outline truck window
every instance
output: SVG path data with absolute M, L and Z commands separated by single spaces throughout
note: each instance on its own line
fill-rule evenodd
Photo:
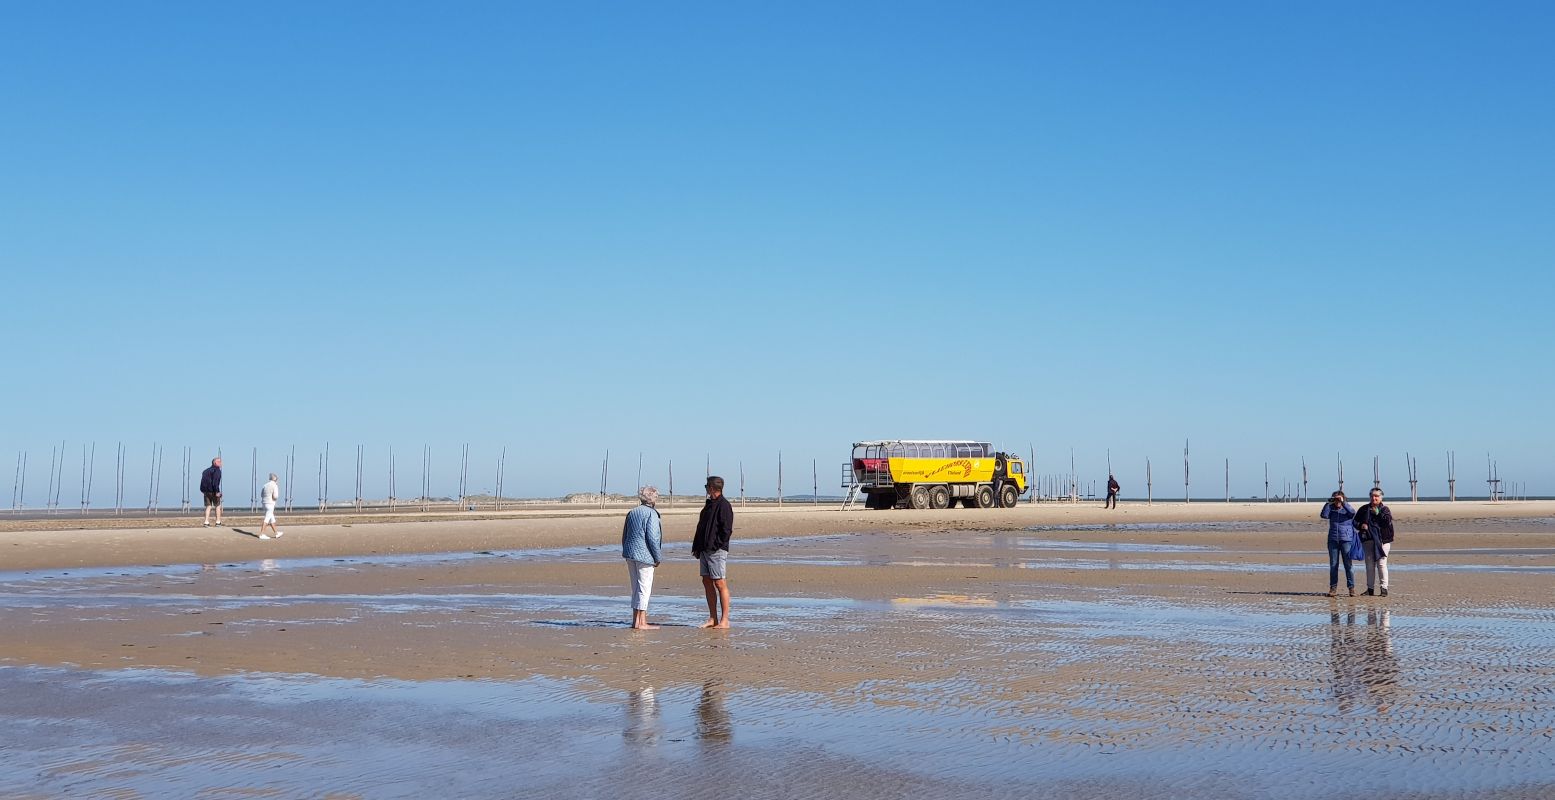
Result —
M 937 444 L 932 447 L 933 453 L 933 457 L 938 458 L 947 458 L 947 446 L 943 444 Z

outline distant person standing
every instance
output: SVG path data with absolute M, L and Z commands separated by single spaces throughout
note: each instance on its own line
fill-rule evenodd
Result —
M 1385 597 L 1389 595 L 1388 554 L 1394 539 L 1394 524 L 1390 508 L 1383 504 L 1383 490 L 1374 487 L 1370 494 L 1370 502 L 1358 510 L 1355 521 L 1364 547 L 1367 589 L 1364 594 L 1368 596 L 1379 595 Z
M 1356 511 L 1347 501 L 1342 491 L 1335 491 L 1320 512 L 1320 517 L 1327 520 L 1329 525 L 1327 544 L 1329 559 L 1329 598 L 1337 595 L 1339 565 L 1342 561 L 1350 597 L 1356 596 L 1350 548 L 1356 537 L 1354 522 Z
M 261 490 L 261 499 L 264 509 L 264 515 L 258 535 L 259 539 L 266 540 L 273 538 L 265 533 L 266 526 L 274 533 L 274 538 L 279 538 L 285 534 L 278 530 L 275 515 L 275 508 L 279 498 L 278 477 L 275 473 L 270 473 L 268 481 L 263 486 Z
M 1118 499 L 1118 495 L 1121 489 L 1120 485 L 1112 474 L 1109 474 L 1107 485 L 1107 496 L 1104 504 L 1104 508 L 1110 507 L 1116 510 Z
M 200 486 L 204 502 L 204 527 L 210 527 L 212 507 L 215 509 L 215 523 L 219 528 L 222 523 L 222 493 L 221 489 L 222 481 L 221 458 L 217 457 L 211 461 L 211 465 L 202 472 Z
M 707 628 L 729 628 L 730 598 L 726 575 L 728 551 L 732 535 L 734 514 L 731 503 L 723 496 L 724 480 L 718 476 L 709 476 L 706 483 L 707 500 L 700 514 L 692 545 L 693 555 L 699 559 L 699 568 L 709 610 L 709 619 L 700 627 Z
M 651 595 L 655 569 L 662 561 L 662 525 L 660 515 L 656 508 L 659 491 L 654 486 L 644 486 L 637 493 L 641 504 L 626 515 L 622 537 L 622 555 L 627 564 L 632 591 L 631 606 L 633 611 L 631 627 L 636 630 L 655 630 L 660 626 L 648 624 L 646 615 Z

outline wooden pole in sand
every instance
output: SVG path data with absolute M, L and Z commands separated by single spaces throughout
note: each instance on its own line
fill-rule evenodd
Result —
M 1373 463 L 1374 483 L 1373 489 L 1380 489 L 1380 461 L 1379 456 L 1374 455 Z
M 812 462 L 812 503 L 818 506 L 818 480 L 817 461 L 813 457 Z
M 1185 438 L 1184 459 L 1185 499 L 1185 503 L 1191 503 L 1190 480 L 1189 453 L 1189 442 Z
M 18 450 L 18 455 L 15 474 L 13 478 L 13 497 L 12 510 L 16 511 L 20 509 L 19 502 L 20 498 L 19 485 L 22 472 L 23 458 L 23 451 Z
M 1308 469 L 1303 455 L 1301 460 L 1302 470 L 1302 477 L 1301 481 L 1302 491 L 1302 500 L 1309 499 L 1308 488 Z
M 1151 463 L 1150 459 L 1147 456 L 1147 504 L 1153 504 L 1153 479 Z
M 430 481 L 429 475 L 430 463 L 430 445 L 424 445 L 423 474 L 421 485 L 421 489 L 420 510 L 425 511 L 429 509 Z
M 1266 503 L 1270 502 L 1269 489 L 1269 483 L 1268 464 L 1266 461 L 1264 466 L 1265 476 L 1265 499 Z
M 1071 503 L 1077 503 L 1079 499 L 1079 495 L 1077 471 L 1075 467 L 1075 459 L 1073 447 L 1071 449 L 1071 472 L 1069 478 L 1069 494 Z
M 782 452 L 779 450 L 778 457 L 777 490 L 777 505 L 781 508 L 783 496 L 782 488 L 783 474 L 783 465 Z
M 90 472 L 95 469 L 95 441 L 91 446 L 91 452 L 90 461 L 88 459 L 87 446 L 83 443 L 83 470 L 81 486 L 81 512 L 83 516 L 87 513 L 90 500 Z M 90 462 L 92 468 L 87 467 Z
M 330 454 L 330 443 L 326 441 L 326 447 L 323 456 L 322 473 L 321 512 L 327 511 L 329 488 L 328 484 L 329 478 Z
M 395 510 L 397 498 L 395 453 L 391 444 L 389 449 L 388 468 L 388 506 L 390 511 Z
M 1449 496 L 1449 502 L 1455 502 L 1455 454 L 1452 450 L 1447 452 L 1447 469 Z
M 1225 458 L 1225 502 L 1229 503 L 1231 501 L 1231 497 L 1229 489 L 1229 458 Z
M 58 472 L 56 478 L 54 504 L 57 511 L 61 506 L 61 500 L 63 481 L 63 470 L 66 453 L 65 442 L 62 441 L 60 449 L 60 456 Z
M 192 470 L 192 446 L 183 446 L 183 468 L 181 478 L 181 511 L 187 515 L 191 510 L 190 482 Z
M 1406 451 L 1406 466 L 1408 471 L 1409 481 L 1411 492 L 1411 502 L 1418 502 L 1418 493 L 1417 489 L 1418 481 L 1417 461 Z
M 320 513 L 324 510 L 323 487 L 323 479 L 324 465 L 323 452 L 318 454 L 317 484 L 318 500 L 318 506 Z
M 1033 502 L 1039 499 L 1039 489 L 1036 481 L 1032 481 L 1031 477 L 1035 475 L 1034 444 L 1028 442 L 1028 451 L 1029 459 L 1026 465 L 1026 472 L 1028 479 L 1028 489 L 1031 493 Z
M 363 479 L 364 457 L 364 445 L 359 444 L 357 448 L 355 465 L 356 469 L 355 479 L 354 508 L 359 514 L 363 505 Z
M 287 486 L 285 502 L 287 513 L 291 512 L 293 508 L 294 496 L 295 474 L 295 445 L 292 445 L 289 451 L 286 470 L 286 480 Z
M 58 450 L 51 447 L 51 462 L 49 470 L 49 483 L 46 489 L 45 502 L 45 509 L 47 513 L 52 513 L 53 506 L 52 499 L 54 492 L 54 485 L 56 462 L 58 458 Z
M 505 469 L 505 457 L 506 447 L 504 446 L 501 451 L 499 458 L 498 468 L 496 482 L 496 508 L 500 511 L 503 507 L 502 503 L 504 487 Z M 640 466 L 639 468 L 639 477 L 640 475 Z
M 1344 492 L 1344 474 L 1341 454 L 1336 453 L 1336 458 L 1338 474 L 1338 491 L 1342 493 Z
M 157 447 L 155 475 L 153 498 L 153 513 L 155 514 L 160 507 L 160 479 L 162 472 L 165 454 L 165 447 Z
M 640 450 L 639 457 L 639 462 L 637 470 L 637 476 L 635 484 L 635 488 L 641 490 L 644 485 L 642 481 L 643 454 Z
M 459 511 L 464 511 L 467 506 L 464 499 L 470 496 L 470 444 L 465 441 L 465 447 L 459 455 Z M 611 458 L 606 454 L 605 459 Z
M 124 462 L 125 460 L 123 443 L 117 443 L 116 456 L 115 499 L 115 510 L 114 512 L 116 516 L 121 513 L 123 500 L 123 484 Z
M 156 460 L 156 450 L 157 446 L 154 442 L 152 450 L 151 459 L 148 470 L 148 497 L 147 510 L 149 511 L 153 508 L 154 490 L 154 479 Z
M 608 472 L 609 452 L 607 448 L 602 464 L 601 483 L 599 495 L 599 503 L 602 507 L 605 503 L 605 496 L 608 478 Z
M 257 474 L 257 447 L 251 447 L 251 481 L 250 512 L 256 511 L 256 500 L 258 491 Z
M 739 463 L 740 498 L 742 507 L 746 506 L 745 476 L 743 470 L 743 459 Z
M 673 462 L 671 458 L 668 462 L 668 475 L 669 497 L 669 506 L 673 508 L 674 494 L 673 471 Z

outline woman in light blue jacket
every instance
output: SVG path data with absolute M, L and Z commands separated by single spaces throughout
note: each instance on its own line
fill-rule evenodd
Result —
M 1356 511 L 1347 501 L 1342 491 L 1335 491 L 1320 512 L 1321 518 L 1328 520 L 1329 526 L 1327 541 L 1329 560 L 1329 598 L 1337 595 L 1339 566 L 1342 561 L 1350 596 L 1356 596 L 1350 547 L 1356 536 L 1354 525 Z
M 646 617 L 655 569 L 661 561 L 662 531 L 660 516 L 655 507 L 660 492 L 653 486 L 644 486 L 638 494 L 641 505 L 629 512 L 625 520 L 622 539 L 622 553 L 628 567 L 632 590 L 631 604 L 633 609 L 632 628 L 638 630 L 653 630 L 660 626 L 648 624 Z

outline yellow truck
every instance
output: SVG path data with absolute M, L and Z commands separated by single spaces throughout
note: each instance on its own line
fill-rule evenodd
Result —
M 968 508 L 1014 507 L 1027 489 L 1027 466 L 1017 456 L 993 451 L 990 443 L 954 440 L 881 440 L 854 443 L 851 463 L 844 465 L 844 485 L 850 489 L 850 498 L 862 492 L 867 507 L 873 509 L 907 508 L 920 509 L 945 509 L 959 503 Z

